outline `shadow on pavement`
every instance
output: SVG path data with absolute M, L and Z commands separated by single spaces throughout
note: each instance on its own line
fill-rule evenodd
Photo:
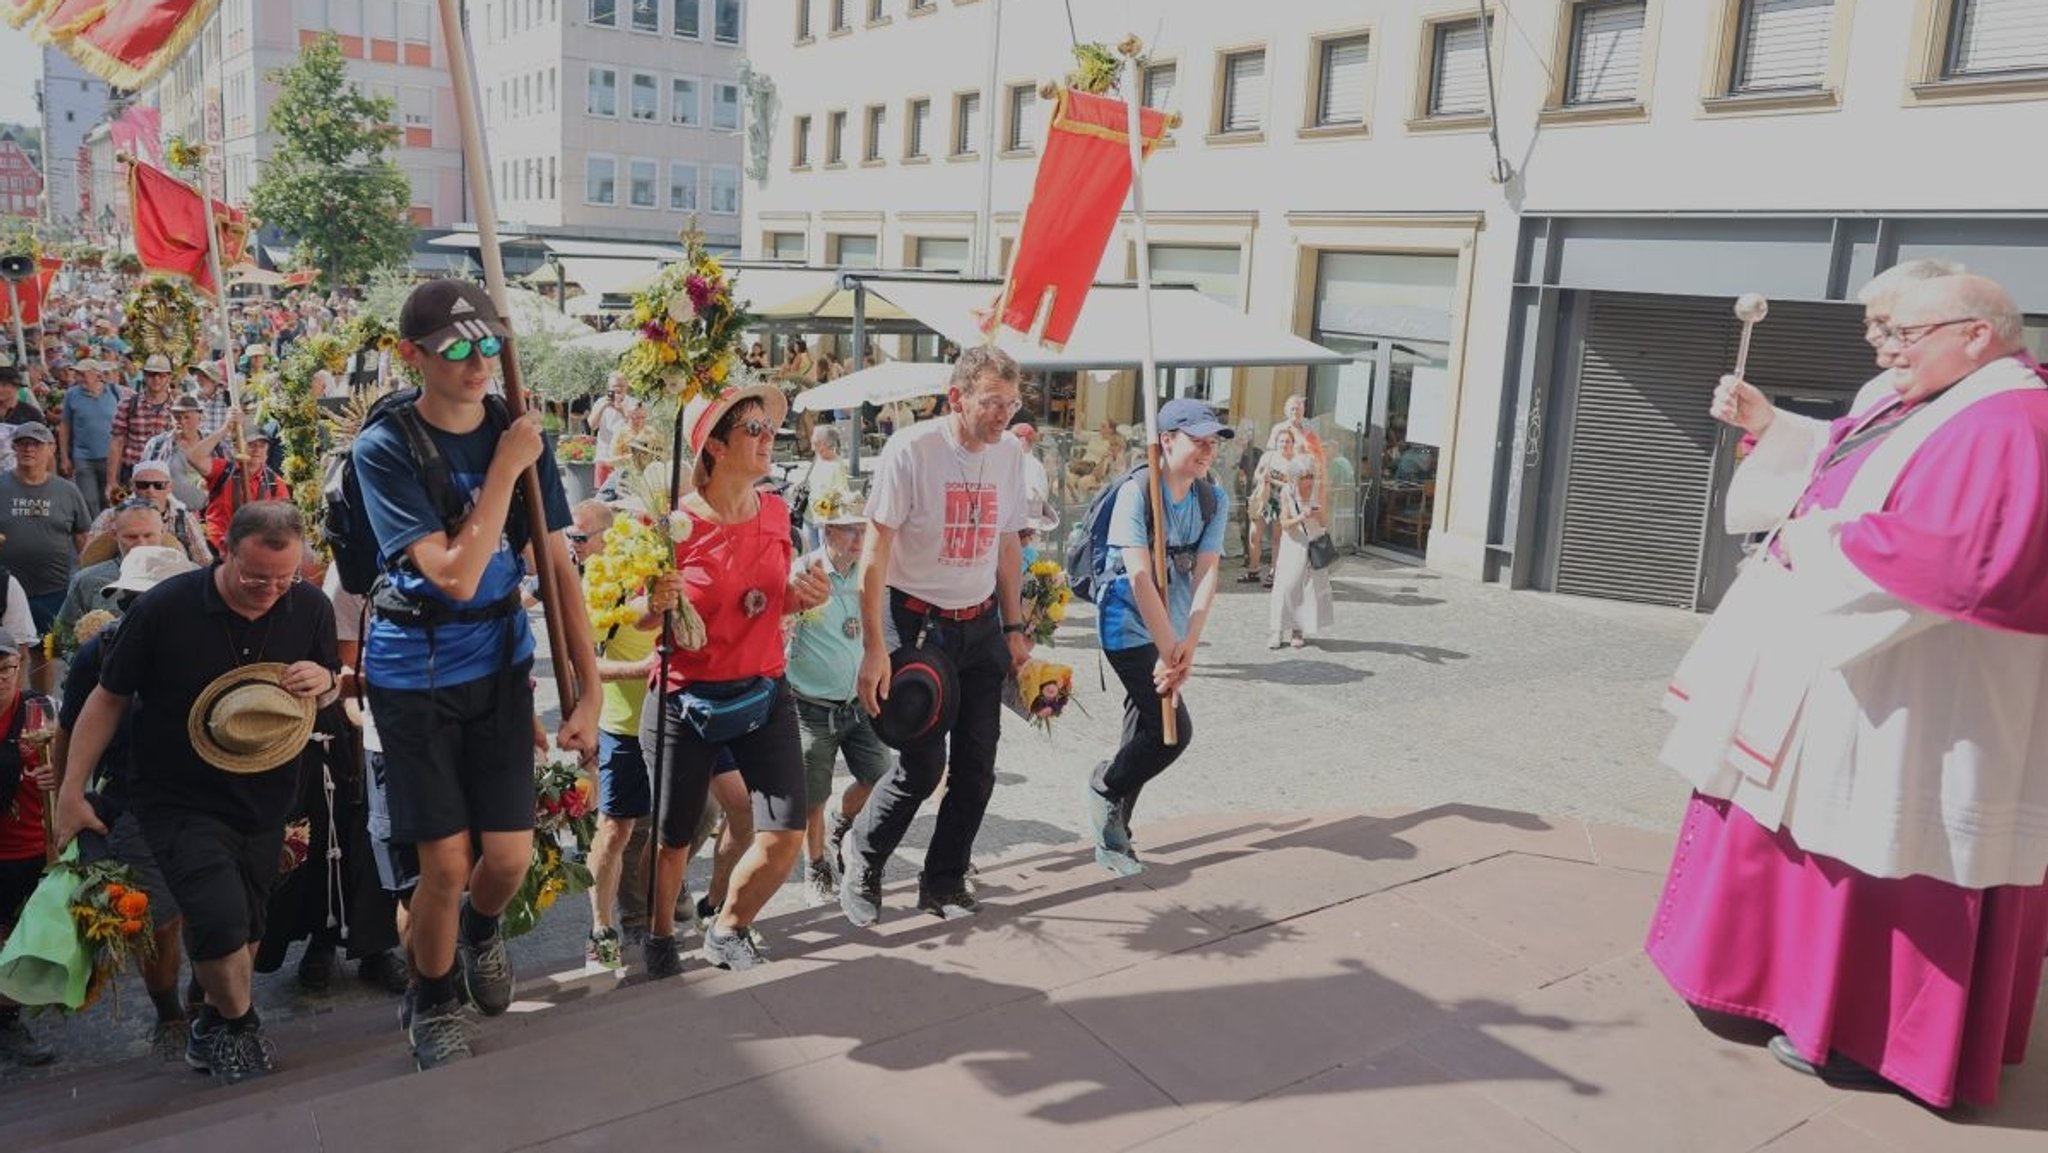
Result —
M 1470 659 L 1470 654 L 1455 650 L 1425 645 L 1377 641 L 1355 641 L 1332 637 L 1320 637 L 1309 642 L 1312 648 L 1331 653 L 1379 653 L 1412 658 L 1426 664 L 1441 666 L 1450 661 Z
M 1199 679 L 1252 680 L 1283 684 L 1332 686 L 1358 683 L 1374 675 L 1371 671 L 1350 668 L 1333 662 L 1290 658 L 1266 664 L 1221 663 L 1197 664 L 1192 675 Z

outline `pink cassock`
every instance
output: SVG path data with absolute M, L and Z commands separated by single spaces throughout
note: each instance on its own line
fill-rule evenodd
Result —
M 2001 1068 L 2024 1058 L 2048 946 L 2048 884 L 1968 888 L 1928 876 L 1876 877 L 1800 847 L 1786 828 L 1767 829 L 1736 804 L 1696 794 L 1687 810 L 1666 886 L 1645 945 L 1649 956 L 1688 1003 L 1775 1023 L 1810 1061 L 1837 1055 L 1870 1068 L 1932 1106 L 1996 1103 Z M 1913 455 L 1883 509 L 1842 525 L 1837 539 L 1847 560 L 1884 590 L 1918 608 L 2000 631 L 2048 635 L 2048 392 L 2037 390 L 1988 397 L 1955 417 Z M 1836 508 L 1875 445 L 1866 443 L 1809 481 L 1799 514 Z M 1834 423 L 1821 461 L 1860 423 L 1853 418 Z

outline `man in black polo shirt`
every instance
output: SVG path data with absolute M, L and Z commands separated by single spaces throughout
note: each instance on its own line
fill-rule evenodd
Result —
M 262 938 L 265 900 L 276 875 L 285 822 L 298 792 L 297 768 L 303 740 L 272 768 L 228 772 L 203 758 L 187 725 L 195 703 L 215 678 L 246 665 L 274 663 L 286 666 L 275 682 L 293 696 L 329 703 L 338 695 L 336 628 L 330 601 L 298 576 L 305 549 L 301 514 L 288 502 L 257 502 L 239 508 L 230 523 L 220 564 L 170 578 L 141 596 L 130 609 L 73 731 L 59 805 L 59 836 L 67 841 L 82 828 L 106 831 L 85 798 L 85 786 L 124 712 L 134 698 L 133 747 L 149 752 L 132 760 L 128 784 L 129 803 L 185 922 L 186 943 L 207 1004 L 193 1022 L 186 1061 L 226 1084 L 270 1071 L 273 1059 L 251 999 L 253 944 Z

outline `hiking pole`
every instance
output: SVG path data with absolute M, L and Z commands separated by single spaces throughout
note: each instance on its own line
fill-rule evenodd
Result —
M 485 176 L 491 170 L 478 114 L 473 59 L 458 0 L 437 0 L 447 51 L 465 164 L 470 176 L 471 196 L 487 290 L 501 317 L 511 317 L 493 199 Z M 571 661 L 562 621 L 569 602 L 554 565 L 537 467 L 529 464 L 520 477 L 544 616 L 544 623 L 561 713 L 566 722 L 583 692 L 596 687 L 579 685 L 576 665 Z M 506 405 L 513 420 L 523 417 L 526 407 L 514 346 L 508 342 L 500 359 Z
M 665 609 L 656 645 L 654 704 L 657 710 L 655 733 L 656 739 L 651 768 L 651 821 L 646 906 L 651 927 L 658 893 L 659 854 L 661 849 L 661 799 L 667 742 L 668 711 L 665 705 L 667 664 L 675 646 L 672 638 L 675 609 Z M 643 510 L 651 517 L 659 517 L 657 523 L 665 524 L 669 514 L 678 507 L 681 495 L 681 469 L 684 439 L 684 422 L 679 404 L 671 444 L 668 507 L 658 514 L 652 509 Z M 668 557 L 673 562 L 673 544 Z
M 1119 51 L 1125 58 L 1125 105 L 1127 112 L 1127 140 L 1131 170 L 1131 203 L 1134 225 L 1138 288 L 1144 332 L 1140 370 L 1140 389 L 1144 402 L 1146 448 L 1148 468 L 1147 495 L 1151 517 L 1151 543 L 1153 577 L 1163 604 L 1170 604 L 1167 541 L 1168 525 L 1164 508 L 1162 462 L 1159 439 L 1159 411 L 1149 248 L 1142 189 L 1144 146 L 1140 108 L 1142 74 L 1139 64 L 1141 44 L 1134 35 L 1119 44 Z M 1162 743 L 1170 747 L 1177 744 L 1177 692 L 1167 692 L 1161 704 Z

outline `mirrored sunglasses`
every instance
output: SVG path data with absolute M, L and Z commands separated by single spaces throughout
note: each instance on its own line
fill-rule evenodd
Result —
M 458 363 L 468 360 L 473 353 L 486 357 L 497 357 L 503 349 L 503 340 L 495 336 L 487 336 L 477 340 L 460 339 L 450 344 L 440 351 L 440 356 L 447 361 Z

